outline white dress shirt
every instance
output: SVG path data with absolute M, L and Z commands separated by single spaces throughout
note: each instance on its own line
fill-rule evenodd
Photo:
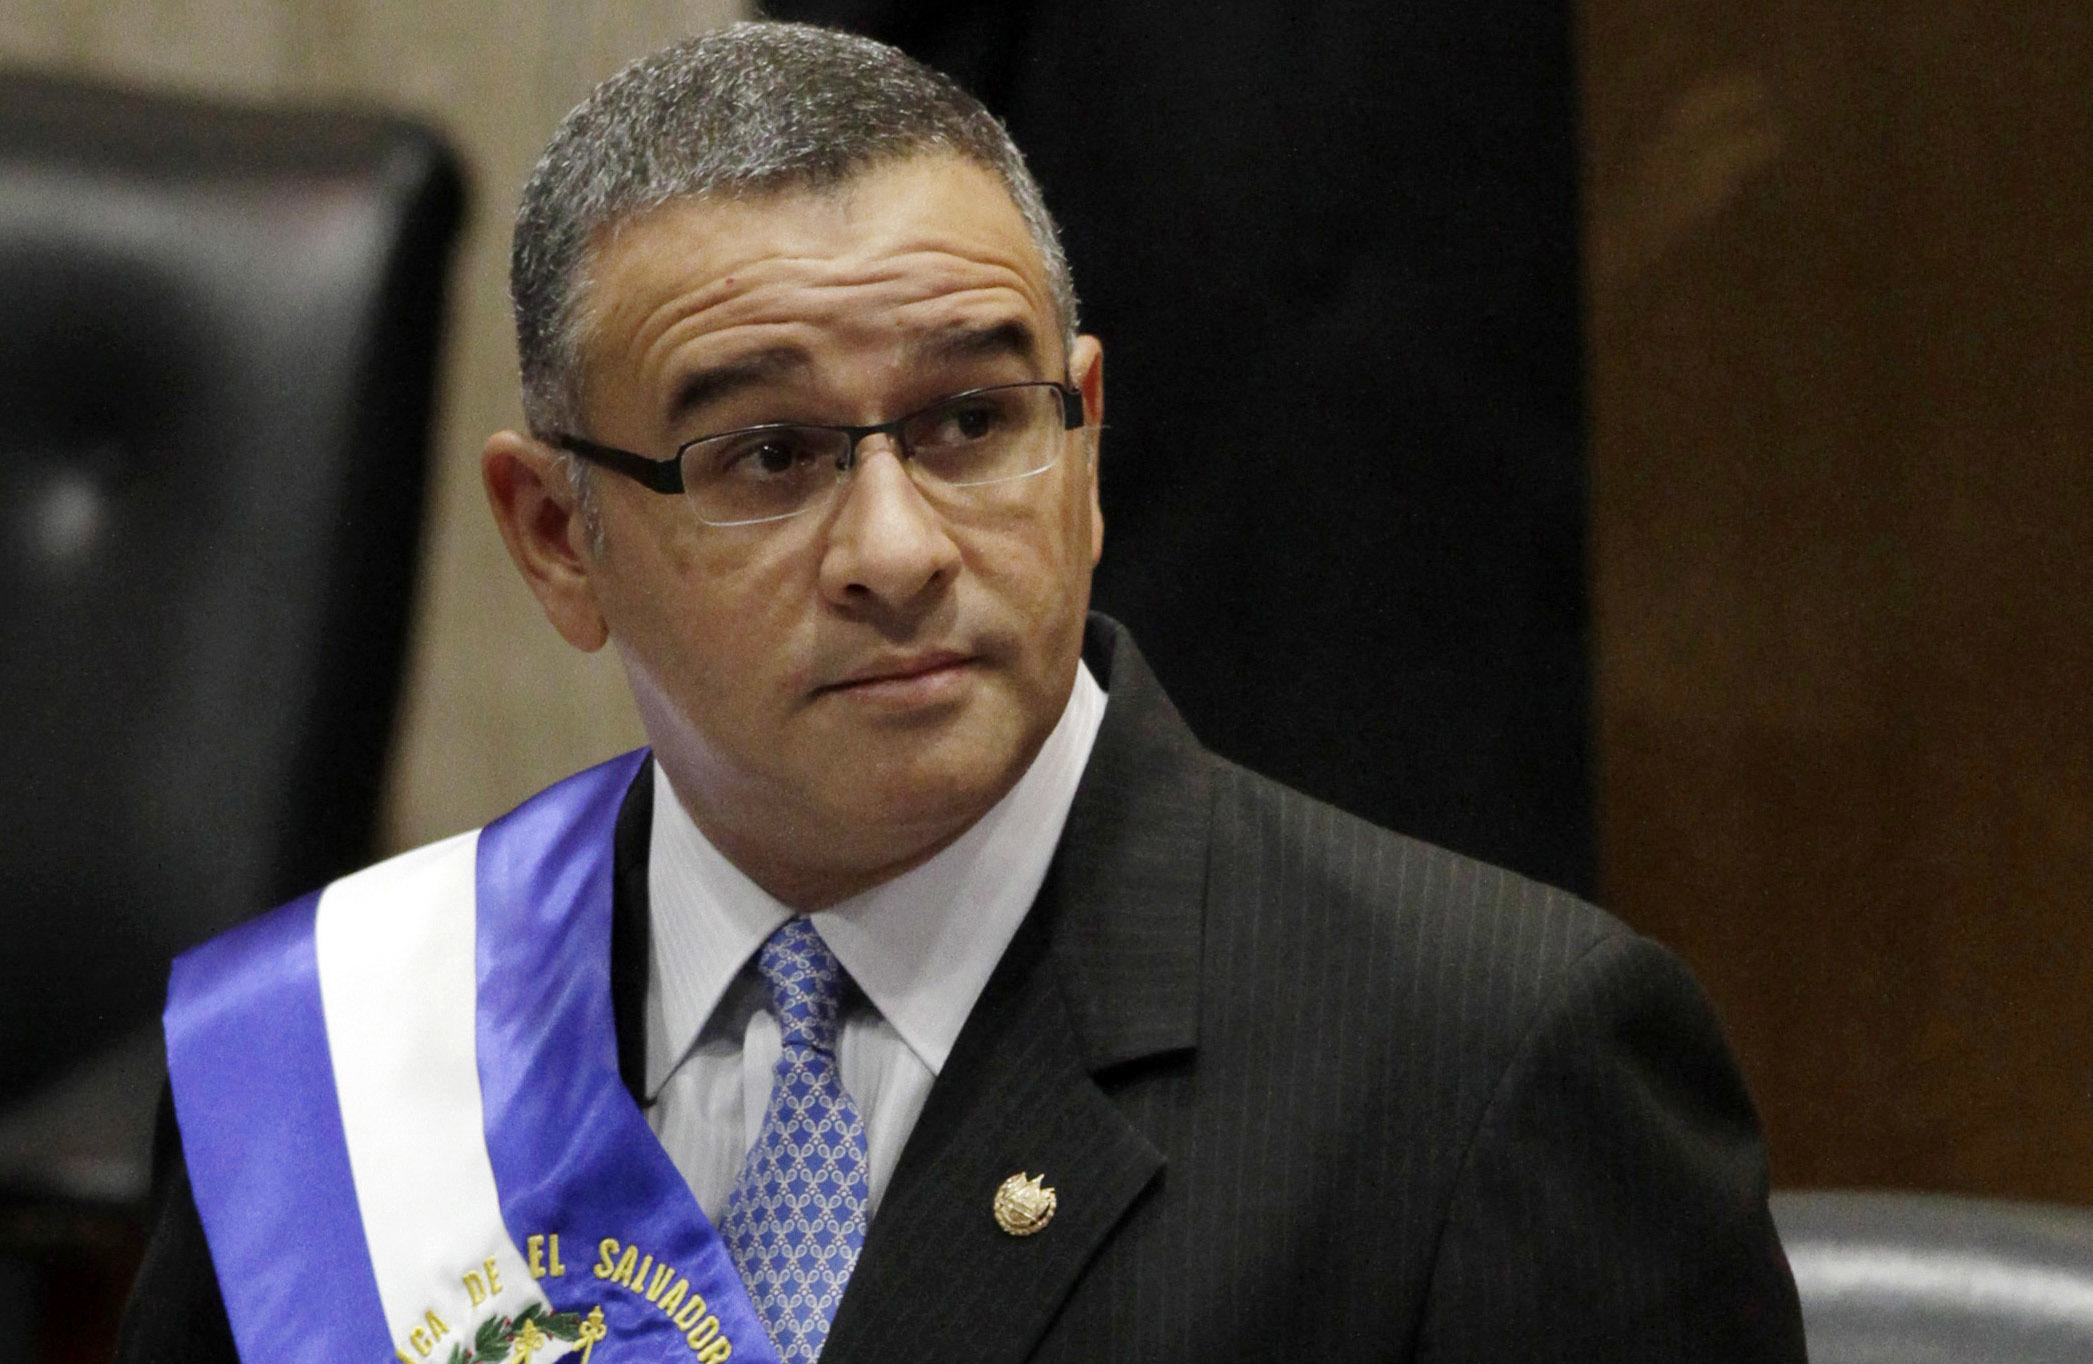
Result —
M 896 1161 L 972 1007 L 1041 887 L 1103 714 L 1107 696 L 1080 662 L 1069 703 L 1034 761 L 1011 791 L 963 835 L 924 864 L 809 917 L 858 988 L 846 993 L 837 1050 L 843 1083 L 866 1122 L 871 1206 L 875 1211 Z M 733 866 L 697 829 L 657 765 L 649 863 L 650 945 L 645 1017 L 646 1091 L 650 1124 L 708 1216 L 717 1221 L 761 1127 L 782 1042 L 753 953 L 792 912 Z

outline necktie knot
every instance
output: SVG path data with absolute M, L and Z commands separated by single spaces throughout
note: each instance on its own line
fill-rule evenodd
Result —
M 785 1046 L 807 1046 L 832 1055 L 836 1044 L 840 999 L 845 973 L 840 963 L 808 918 L 795 915 L 778 928 L 758 951 L 757 967 L 767 985 Z

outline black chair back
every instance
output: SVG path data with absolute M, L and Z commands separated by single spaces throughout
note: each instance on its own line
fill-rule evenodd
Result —
M 1810 1359 L 1820 1364 L 2080 1364 L 2093 1359 L 2093 1209 L 1956 1198 L 1929 1194 L 1790 1192 L 1773 1196 L 1773 1210 L 1801 1295 Z
M 399 681 L 423 495 L 434 367 L 447 261 L 464 194 L 457 160 L 432 132 L 385 116 L 236 109 L 16 73 L 0 75 L 0 755 L 0 941 L 0 1094 L 19 1096 L 157 1014 L 172 953 L 366 858 Z

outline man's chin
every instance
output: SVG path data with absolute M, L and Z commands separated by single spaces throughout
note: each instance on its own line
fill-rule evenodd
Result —
M 949 714 L 899 718 L 885 714 L 844 741 L 839 736 L 837 752 L 850 755 L 830 802 L 847 824 L 861 828 L 887 827 L 902 835 L 908 831 L 958 831 L 971 824 L 1002 798 L 1021 776 L 1035 749 L 1009 717 L 981 713 L 994 707 L 968 708 Z
M 994 805 L 1011 787 L 1023 769 L 1006 753 L 970 755 L 963 761 L 868 762 L 863 778 L 844 799 L 858 821 L 906 827 L 972 822 Z

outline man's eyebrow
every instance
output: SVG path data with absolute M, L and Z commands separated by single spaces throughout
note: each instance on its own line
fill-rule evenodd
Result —
M 779 346 L 758 351 L 718 364 L 694 370 L 678 381 L 669 407 L 668 420 L 673 428 L 704 408 L 738 392 L 772 382 L 789 373 L 806 369 L 811 364 L 804 351 L 794 346 Z
M 681 426 L 703 409 L 747 389 L 759 387 L 812 367 L 808 355 L 797 346 L 786 345 L 768 348 L 695 370 L 678 380 L 667 413 L 671 427 Z M 1007 357 L 1031 360 L 1037 355 L 1038 335 L 1026 321 L 1013 319 L 988 325 L 955 325 L 907 342 L 904 363 L 917 366 L 984 358 Z
M 905 353 L 912 365 L 986 358 L 1009 357 L 1031 360 L 1038 354 L 1038 336 L 1030 325 L 1018 318 L 988 325 L 955 325 L 910 342 Z

